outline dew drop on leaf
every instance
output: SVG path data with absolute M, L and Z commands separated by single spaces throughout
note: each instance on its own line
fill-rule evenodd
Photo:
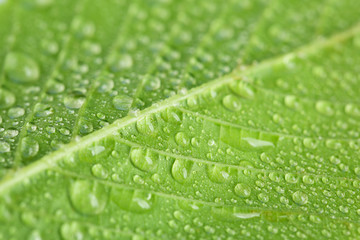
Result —
M 113 98 L 112 102 L 115 108 L 119 110 L 129 110 L 132 104 L 133 100 L 132 98 L 126 95 L 118 95 Z
M 39 143 L 34 139 L 30 137 L 24 137 L 21 142 L 21 152 L 23 157 L 26 158 L 31 158 L 37 155 L 37 154 L 39 150 Z
M 301 191 L 297 191 L 292 194 L 292 198 L 295 203 L 301 205 L 305 205 L 308 201 L 308 195 L 305 193 Z
M 40 73 L 39 67 L 37 63 L 31 58 L 28 56 L 24 54 L 15 52 L 12 52 L 7 55 L 5 60 L 4 71 L 7 77 L 11 80 L 18 83 L 31 83 L 35 82 L 39 79 Z
M 250 196 L 251 194 L 251 188 L 247 185 L 243 183 L 240 183 L 236 185 L 234 189 L 235 194 L 241 197 L 246 198 Z
M 146 150 L 141 148 L 132 148 L 130 152 L 130 159 L 134 166 L 141 170 L 146 171 L 151 171 L 155 169 L 157 165 L 158 157 L 155 153 Z
M 145 192 L 146 191 L 131 190 L 118 188 L 113 188 L 111 191 L 111 200 L 120 208 L 127 211 L 138 213 L 143 213 L 149 211 L 150 211 L 153 206 L 155 201 L 155 197 L 153 194 Z
M 10 144 L 6 142 L 2 141 L 0 141 L 0 153 L 3 153 L 10 152 Z
M 15 95 L 9 91 L 4 89 L 0 88 L 0 109 L 3 109 L 11 107 L 15 102 L 16 100 Z
M 228 95 L 223 98 L 222 102 L 225 108 L 231 111 L 239 111 L 241 109 L 241 105 L 240 101 L 237 96 L 232 95 Z
M 176 159 L 173 164 L 171 169 L 171 173 L 174 179 L 179 182 L 182 183 L 186 182 L 187 180 L 188 179 L 189 179 L 193 163 L 190 161 L 180 159 Z
M 108 200 L 108 190 L 106 186 L 98 182 L 94 181 L 78 179 L 74 181 L 70 184 L 69 195 L 70 200 L 73 207 L 79 212 L 83 214 L 98 214 L 102 212 L 105 208 Z
M 93 165 L 91 169 L 92 174 L 96 177 L 98 178 L 105 179 L 106 179 L 108 175 L 107 171 L 103 166 L 103 165 L 99 163 L 94 165 Z
M 19 107 L 13 107 L 15 108 L 10 108 L 8 111 L 8 116 L 13 119 L 21 117 L 25 114 L 25 110 L 23 108 Z
M 175 139 L 176 143 L 180 146 L 183 146 L 184 147 L 189 145 L 190 140 L 187 135 L 183 132 L 179 132 L 175 135 Z

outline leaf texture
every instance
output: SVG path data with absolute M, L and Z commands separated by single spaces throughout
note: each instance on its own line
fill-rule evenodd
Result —
M 355 0 L 336 0 L 302 1 L 296 0 L 248 1 L 138 0 L 78 1 L 19 0 L 0 2 L 0 62 L 1 66 L 0 93 L 1 128 L 0 137 L 0 239 L 302 239 L 360 239 L 360 181 L 359 146 L 360 109 L 359 94 L 360 30 L 358 10 L 359 3 Z

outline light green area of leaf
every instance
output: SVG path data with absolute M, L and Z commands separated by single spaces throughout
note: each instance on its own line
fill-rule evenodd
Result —
M 138 0 L 131 1 L 113 0 L 101 1 L 9 0 L 0 2 L 0 239 L 313 239 L 360 239 L 360 139 L 360 78 L 360 30 L 357 0 L 294 0 L 214 1 Z

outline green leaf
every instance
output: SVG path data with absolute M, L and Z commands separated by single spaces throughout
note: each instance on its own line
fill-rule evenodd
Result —
M 359 96 L 360 30 L 357 0 L 290 0 L 221 1 L 167 0 L 101 1 L 9 0 L 0 2 L 0 117 L 0 239 L 278 239 L 358 239 L 360 234 L 360 172 L 359 153 L 360 101 Z

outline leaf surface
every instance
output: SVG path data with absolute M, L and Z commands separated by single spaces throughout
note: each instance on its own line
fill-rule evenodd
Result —
M 1 113 L 0 168 L 0 239 L 155 239 L 302 239 L 357 239 L 360 233 L 359 176 L 359 130 L 360 125 L 359 72 L 360 27 L 355 0 L 297 1 L 218 1 L 114 1 L 39 1 L 20 0 L 0 2 L 1 34 L 0 62 L 1 66 L 0 108 Z M 343 18 L 334 20 L 339 13 Z

